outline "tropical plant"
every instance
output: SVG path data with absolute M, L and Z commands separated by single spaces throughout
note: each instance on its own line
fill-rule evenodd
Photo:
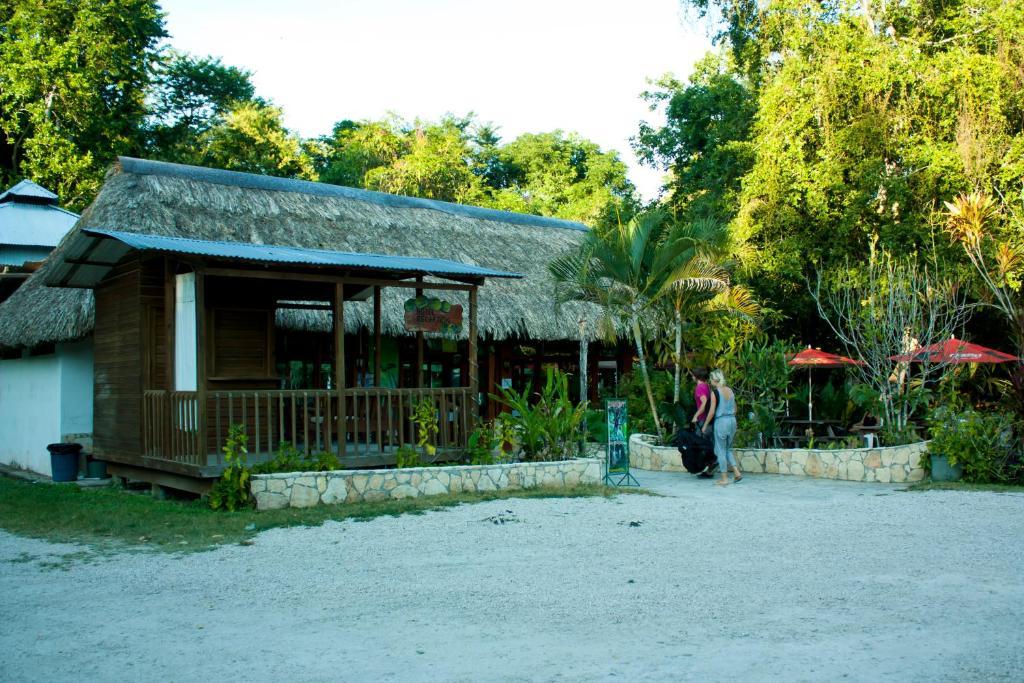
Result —
M 959 195 L 951 202 L 946 202 L 946 229 L 952 240 L 960 245 L 979 277 L 983 286 L 984 303 L 999 312 L 1009 326 L 1012 341 L 1018 356 L 1024 353 L 1024 308 L 1021 304 L 1021 289 L 1024 278 L 1024 252 L 1019 241 L 1019 230 L 1002 232 L 998 231 L 999 205 L 993 197 L 981 192 Z M 1017 361 L 1012 378 L 1017 413 L 1024 416 L 1024 361 Z
M 787 364 L 787 355 L 792 346 L 779 340 L 771 340 L 762 334 L 751 338 L 730 340 L 720 359 L 720 366 L 736 396 L 738 417 L 741 424 L 747 420 L 750 413 L 754 414 L 754 428 L 767 439 L 779 433 L 779 425 L 786 412 L 787 402 L 794 397 L 790 387 L 790 375 L 793 368 Z
M 613 336 L 617 323 L 628 330 L 637 353 L 637 358 L 656 432 L 663 439 L 664 434 L 651 384 L 643 327 L 652 315 L 654 306 L 661 299 L 682 293 L 713 293 L 726 291 L 729 285 L 727 271 L 710 257 L 713 252 L 706 237 L 714 231 L 706 224 L 699 231 L 691 225 L 677 224 L 666 210 L 655 208 L 639 214 L 629 221 L 607 229 L 588 232 L 578 250 L 558 257 L 549 265 L 556 282 L 568 290 L 559 294 L 559 298 L 584 301 L 599 305 L 605 314 L 601 328 L 607 336 Z
M 851 368 L 861 383 L 868 385 L 879 394 L 880 413 L 886 428 L 896 434 L 904 432 L 912 415 L 927 403 L 927 381 L 940 378 L 949 368 L 948 362 L 915 362 L 911 378 L 910 356 L 920 348 L 941 342 L 961 333 L 970 311 L 963 290 L 937 266 L 920 265 L 915 256 L 898 257 L 871 244 L 868 261 L 858 268 L 849 263 L 845 269 L 830 272 L 828 277 L 819 272 L 816 284 L 810 289 L 821 316 L 846 348 L 847 353 L 862 363 Z
M 968 482 L 989 483 L 1019 483 L 1024 480 L 1024 465 L 1020 458 L 1020 444 L 1014 436 L 1013 421 L 1008 415 L 997 413 L 983 413 L 970 408 L 955 411 L 941 405 L 928 418 L 931 440 L 928 446 L 929 453 L 946 456 L 951 465 L 963 465 L 963 479 Z
M 410 417 L 416 436 L 416 446 L 405 444 L 396 451 L 396 467 L 400 468 L 421 466 L 424 461 L 432 462 L 436 453 L 436 448 L 433 443 L 435 437 L 439 430 L 437 408 L 432 399 L 424 398 L 413 404 Z
M 535 395 L 535 400 L 531 402 L 531 394 L 526 390 L 520 392 L 510 388 L 502 389 L 500 395 L 491 395 L 492 399 L 510 409 L 511 413 L 506 419 L 513 425 L 524 460 L 535 461 L 561 459 L 573 452 L 586 412 L 585 403 L 573 403 L 570 394 L 567 375 L 557 370 L 548 368 L 545 383 Z
M 210 491 L 209 500 L 210 507 L 215 510 L 224 509 L 232 511 L 251 505 L 250 470 L 247 464 L 247 451 L 248 438 L 243 424 L 231 424 L 229 428 L 228 436 L 225 444 L 222 448 L 225 466 L 220 478 L 216 481 Z
M 308 456 L 289 441 L 281 441 L 273 459 L 255 465 L 251 468 L 252 474 L 266 474 L 286 472 L 296 472 L 329 471 L 341 469 L 341 465 L 336 455 L 328 452 L 313 453 Z

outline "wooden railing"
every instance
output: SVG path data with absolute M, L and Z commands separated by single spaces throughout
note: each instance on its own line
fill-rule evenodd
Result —
M 201 465 L 222 463 L 221 449 L 226 442 L 231 425 L 244 425 L 250 454 L 267 454 L 277 450 L 283 441 L 307 455 L 326 451 L 355 457 L 376 455 L 392 451 L 406 444 L 413 445 L 418 439 L 412 416 L 417 402 L 432 400 L 438 428 L 431 444 L 442 450 L 463 448 L 473 427 L 474 406 L 468 388 L 409 389 L 352 388 L 343 391 L 344 420 L 339 420 L 337 392 L 322 390 L 266 390 L 212 391 L 207 393 L 205 410 L 206 434 L 200 435 L 200 409 L 196 392 L 145 391 L 144 400 L 144 451 L 148 457 Z
M 207 459 L 207 450 L 200 435 L 200 412 L 197 392 L 173 392 L 148 390 L 144 392 L 142 417 L 143 425 L 143 450 L 146 457 L 173 461 L 187 464 L 206 465 Z

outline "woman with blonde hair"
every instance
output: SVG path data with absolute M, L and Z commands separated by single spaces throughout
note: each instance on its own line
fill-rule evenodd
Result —
M 728 471 L 730 466 L 734 473 L 733 483 L 740 482 L 742 476 L 732 452 L 733 441 L 737 430 L 735 396 L 733 391 L 727 386 L 723 372 L 719 369 L 715 369 L 710 374 L 710 381 L 715 391 L 712 402 L 712 408 L 714 415 L 713 431 L 714 435 L 714 450 L 718 461 L 721 478 L 716 484 L 724 486 L 729 484 Z

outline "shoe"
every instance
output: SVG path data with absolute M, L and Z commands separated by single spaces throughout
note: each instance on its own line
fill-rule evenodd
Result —
M 737 483 L 741 481 L 744 478 L 741 476 L 737 476 L 733 478 L 733 483 Z

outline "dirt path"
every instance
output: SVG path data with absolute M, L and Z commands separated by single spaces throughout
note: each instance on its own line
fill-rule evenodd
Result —
M 0 632 L 0 679 L 7 681 L 154 680 L 430 680 L 835 680 L 1019 680 L 1024 663 L 1024 495 L 950 492 L 902 493 L 897 487 L 762 476 L 722 490 L 683 475 L 640 473 L 641 482 L 665 496 L 497 501 L 422 515 L 265 532 L 251 545 L 187 555 L 128 553 L 100 556 L 78 547 L 54 545 L 0 533 L 0 589 L 4 594 Z

